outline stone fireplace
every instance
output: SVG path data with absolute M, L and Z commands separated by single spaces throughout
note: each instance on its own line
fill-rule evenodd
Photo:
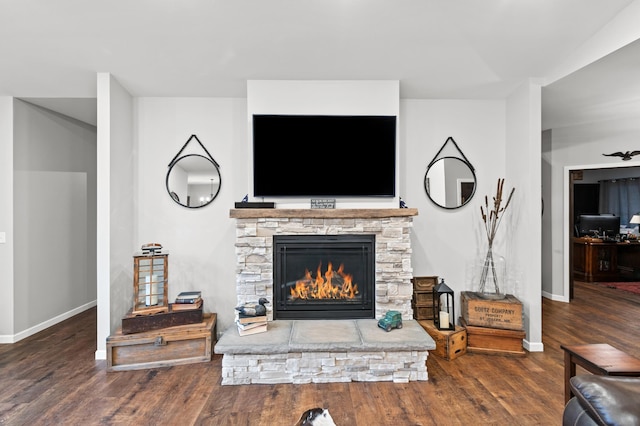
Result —
M 360 381 L 391 381 L 397 383 L 428 380 L 426 362 L 429 350 L 435 349 L 435 342 L 412 316 L 412 276 L 410 232 L 416 209 L 231 209 L 231 217 L 236 219 L 236 279 L 237 303 L 255 302 L 263 296 L 272 303 L 267 333 L 240 337 L 234 324 L 225 331 L 214 347 L 215 353 L 222 354 L 222 385 L 293 383 L 297 384 Z M 378 327 L 376 319 L 381 317 L 389 310 L 401 311 L 404 327 L 388 332 Z M 317 300 L 308 295 L 328 285 L 331 290 L 353 298 L 333 297 L 326 300 Z M 293 261 L 292 271 L 288 276 L 279 260 L 292 254 L 302 256 Z M 310 287 L 297 288 L 298 281 L 313 283 Z M 308 275 L 299 268 L 310 270 Z
M 327 235 L 350 236 L 373 235 L 375 242 L 373 293 L 373 317 L 380 318 L 387 310 L 397 310 L 401 312 L 404 319 L 412 319 L 411 297 L 413 292 L 411 281 L 412 276 L 410 235 L 412 224 L 412 217 L 418 213 L 415 209 L 233 209 L 229 215 L 236 220 L 236 291 L 238 305 L 265 297 L 271 302 L 275 301 L 274 281 L 274 236 L 294 236 Z

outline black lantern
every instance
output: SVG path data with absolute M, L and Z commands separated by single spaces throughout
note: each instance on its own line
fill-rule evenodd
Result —
M 455 330 L 454 307 L 454 292 L 445 284 L 444 279 L 441 279 L 440 283 L 433 287 L 433 302 L 434 324 L 438 330 Z

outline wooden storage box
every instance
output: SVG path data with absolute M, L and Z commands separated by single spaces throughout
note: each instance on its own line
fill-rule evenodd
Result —
M 210 361 L 216 337 L 216 313 L 211 314 L 204 314 L 202 322 L 197 324 L 183 325 L 141 333 L 124 335 L 121 329 L 107 338 L 107 372 L 162 367 Z
M 413 296 L 413 300 L 416 306 L 426 306 L 424 305 L 432 306 L 433 304 L 433 292 L 431 291 L 414 291 Z
M 438 283 L 438 276 L 424 276 L 422 277 L 414 277 L 411 279 L 413 286 L 414 291 L 431 291 L 434 286 Z
M 525 351 L 523 347 L 522 342 L 525 337 L 525 332 L 523 331 L 471 326 L 467 324 L 463 318 L 460 318 L 461 325 L 466 329 L 467 335 L 467 351 L 471 353 L 499 354 L 514 355 L 525 355 Z
M 433 307 L 432 305 L 424 306 L 417 306 L 414 304 L 412 304 L 413 311 L 414 315 L 414 319 L 419 320 L 433 320 L 434 316 L 433 315 Z
M 195 324 L 200 324 L 203 320 L 203 311 L 202 304 L 198 309 L 184 310 L 179 310 L 173 311 L 173 304 L 169 304 L 170 311 L 166 312 L 160 312 L 144 315 L 139 315 L 133 314 L 131 309 L 128 313 L 122 320 L 122 325 L 121 330 L 122 334 L 128 334 L 144 332 L 182 325 Z
M 413 277 L 411 280 L 413 284 L 413 294 L 412 299 L 413 317 L 417 320 L 429 320 L 434 318 L 433 313 L 433 296 L 432 289 L 437 284 L 438 278 L 437 276 L 426 276 L 422 277 Z
M 486 327 L 513 330 L 523 330 L 523 309 L 522 304 L 517 298 L 512 295 L 508 295 L 503 299 L 483 299 L 474 292 L 465 291 L 461 293 L 461 314 L 467 325 L 482 327 Z
M 418 321 L 419 323 L 428 333 L 432 337 L 436 343 L 436 349 L 432 352 L 445 359 L 452 360 L 467 353 L 467 331 L 462 327 L 456 326 L 454 330 L 438 330 L 433 321 L 427 320 L 429 321 Z

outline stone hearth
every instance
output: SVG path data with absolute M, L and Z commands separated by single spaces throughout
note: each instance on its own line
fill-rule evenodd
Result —
M 406 383 L 412 381 L 426 381 L 428 377 L 426 363 L 428 351 L 435 349 L 435 342 L 415 320 L 404 321 L 403 328 L 387 332 L 377 326 L 377 321 L 373 319 L 351 320 L 279 320 L 271 322 L 266 333 L 239 337 L 235 326 L 230 327 L 215 345 L 215 353 L 224 354 L 222 364 L 222 385 L 293 383 L 297 384 L 314 383 L 372 381 L 388 381 L 398 383 Z

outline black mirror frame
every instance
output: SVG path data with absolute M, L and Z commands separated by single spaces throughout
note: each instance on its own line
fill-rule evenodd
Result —
M 452 137 L 448 137 L 438 152 L 429 164 L 425 173 L 424 180 L 424 185 L 425 191 L 429 199 L 437 206 L 444 209 L 451 210 L 460 208 L 468 204 L 475 194 L 477 187 L 477 177 L 473 166 L 466 157 Z M 445 159 L 457 159 L 467 166 L 472 175 L 474 182 L 473 191 L 465 202 L 459 205 L 453 206 L 452 207 L 444 206 L 437 202 L 431 197 L 429 185 L 427 176 L 431 168 L 436 162 Z M 439 157 L 444 148 L 450 142 L 453 144 L 457 150 L 461 155 L 461 157 L 451 156 Z
M 442 157 L 435 161 L 430 164 L 425 174 L 424 181 L 424 187 L 428 197 L 435 205 L 444 209 L 452 210 L 460 208 L 469 203 L 475 194 L 477 187 L 477 178 L 474 170 L 470 163 L 467 161 L 458 157 L 446 156 L 448 157 Z M 439 161 L 447 159 L 454 159 L 459 161 L 468 167 L 472 175 L 474 183 L 473 190 L 469 196 L 462 204 L 450 207 L 448 206 L 444 206 L 432 198 L 428 184 L 428 175 L 429 171 L 433 165 Z
M 195 134 L 187 140 L 180 150 L 168 165 L 169 168 L 166 175 L 165 182 L 165 186 L 169 195 L 174 202 L 183 207 L 191 209 L 195 209 L 207 206 L 212 203 L 219 193 L 221 188 L 222 182 L 219 164 L 216 162 Z M 182 203 L 176 193 L 169 188 L 169 177 L 173 168 L 179 161 L 189 157 L 200 157 L 210 162 L 213 166 L 218 175 L 219 181 L 215 194 L 211 194 L 211 197 L 209 201 L 203 204 L 196 206 L 190 206 Z M 206 154 L 206 156 L 198 154 L 189 154 L 182 156 L 180 156 L 186 147 L 194 138 Z
M 221 177 L 219 169 L 217 166 L 217 164 L 210 159 L 204 156 L 197 154 L 190 154 L 178 158 L 174 161 L 172 163 L 168 170 L 166 175 L 165 184 L 167 191 L 170 195 L 173 201 L 180 205 L 180 206 L 192 209 L 204 207 L 212 203 L 219 193 L 221 186 Z M 179 199 L 178 195 L 169 188 L 169 177 L 174 166 L 181 160 L 190 157 L 199 157 L 211 163 L 211 164 L 218 175 L 219 181 L 215 194 L 211 194 L 211 197 L 209 201 L 203 204 L 195 206 L 190 206 L 182 203 Z

